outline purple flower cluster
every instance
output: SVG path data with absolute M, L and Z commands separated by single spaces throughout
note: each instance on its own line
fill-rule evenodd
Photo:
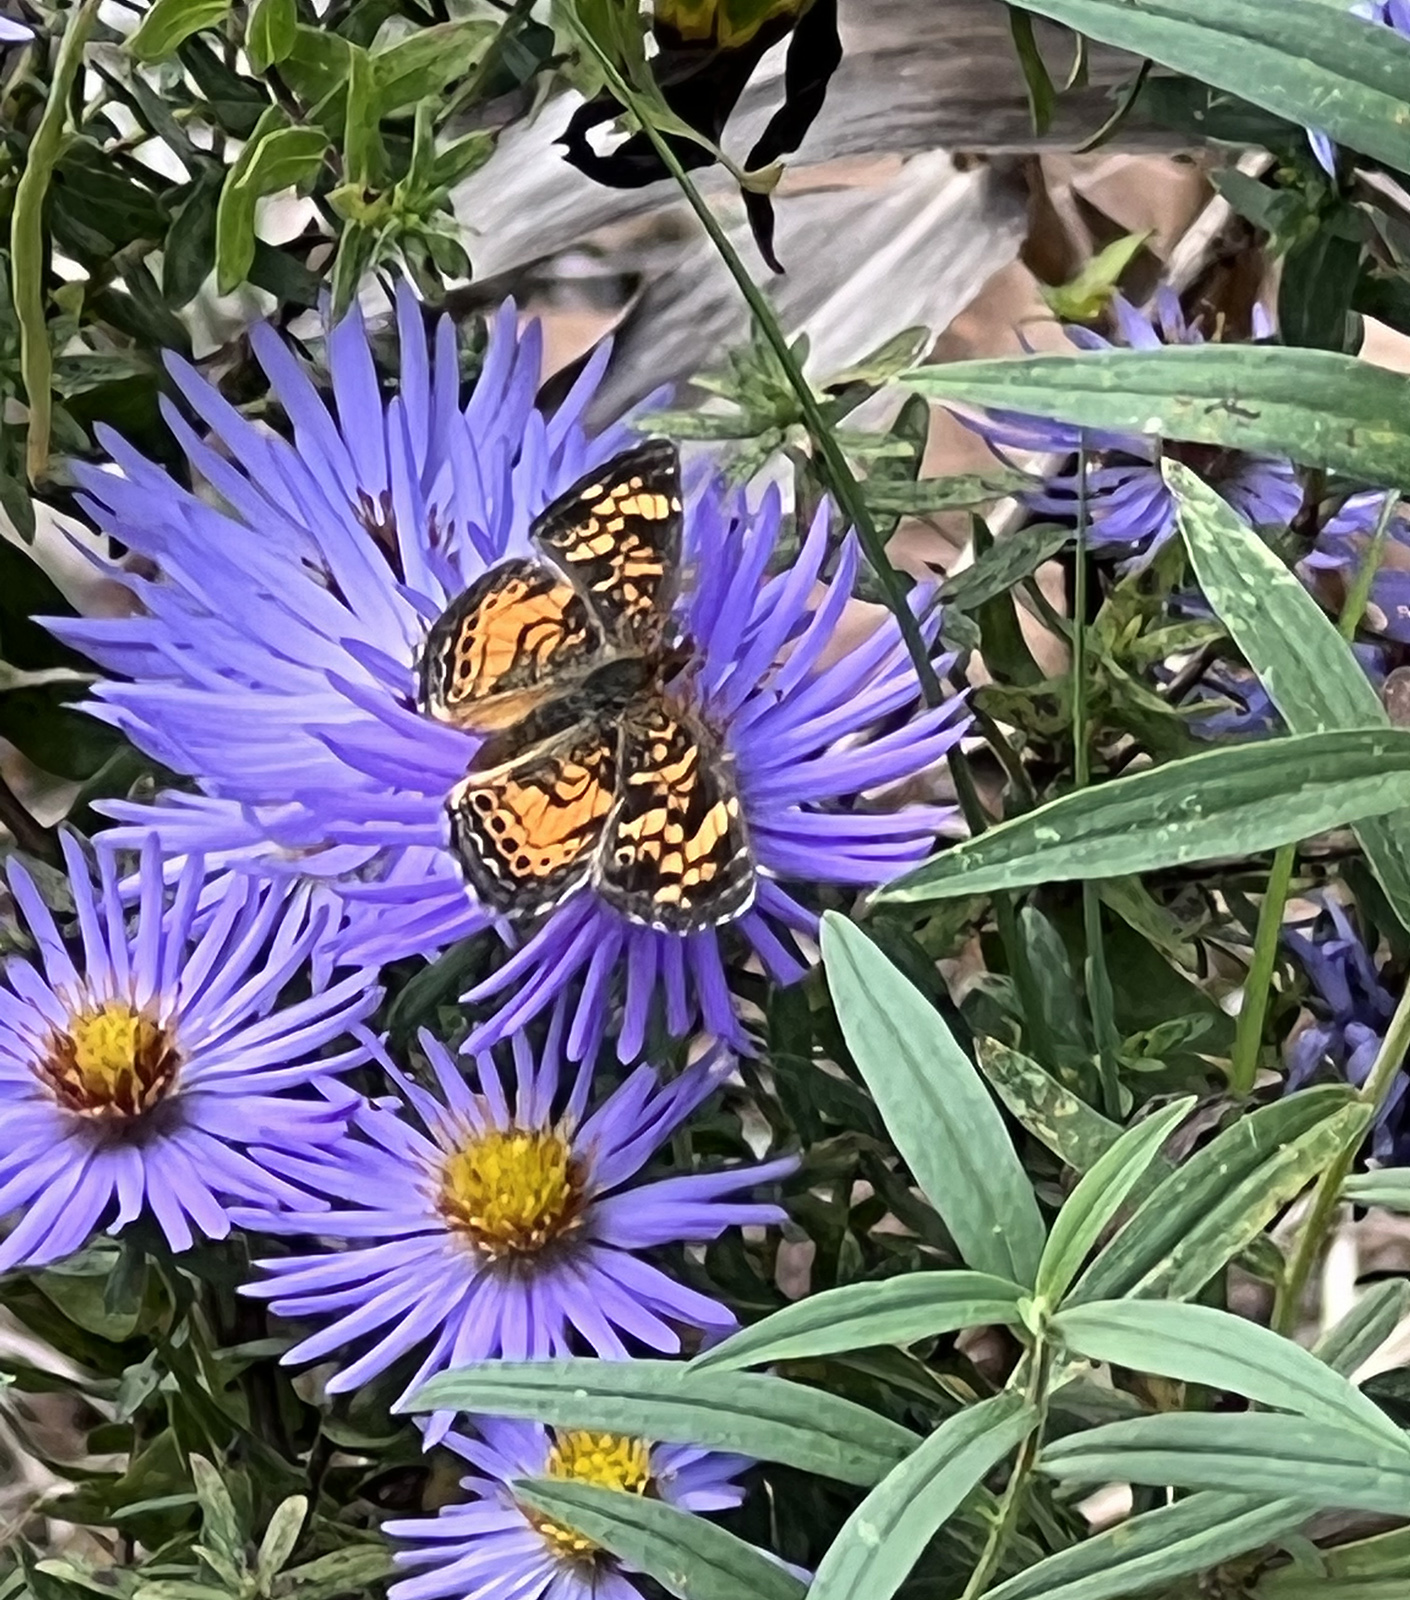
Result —
M 1289 926 L 1283 937 L 1306 973 L 1311 986 L 1312 1019 L 1293 1039 L 1288 1050 L 1287 1090 L 1303 1086 L 1325 1064 L 1357 1088 L 1366 1083 L 1398 1002 L 1376 959 L 1343 907 L 1328 898 L 1308 930 Z M 1381 1110 L 1371 1136 L 1370 1152 L 1382 1164 L 1404 1165 L 1410 1158 L 1409 1079 L 1402 1067 Z
M 90 709 L 191 784 L 149 803 L 113 802 L 93 874 L 75 841 L 64 840 L 74 925 L 57 918 L 20 864 L 9 881 L 38 953 L 5 967 L 0 1004 L 0 1269 L 41 1267 L 146 1217 L 176 1254 L 241 1227 L 267 1240 L 251 1294 L 300 1328 L 287 1363 L 337 1363 L 323 1382 L 332 1395 L 394 1377 L 404 1400 L 429 1375 L 477 1359 L 677 1352 L 732 1329 L 733 1312 L 680 1274 L 683 1249 L 785 1219 L 755 1191 L 795 1170 L 793 1158 L 683 1171 L 661 1153 L 733 1073 L 736 1049 L 749 1047 L 729 975 L 744 962 L 783 983 L 807 971 L 825 885 L 843 894 L 881 884 L 925 857 L 951 811 L 927 803 L 887 804 L 886 790 L 918 786 L 967 726 L 962 698 L 927 710 L 893 617 L 838 648 L 860 561 L 854 538 L 832 539 L 826 509 L 795 537 L 776 492 L 754 502 L 701 478 L 685 494 L 681 593 L 669 624 L 689 662 L 658 691 L 716 739 L 737 798 L 752 880 L 747 910 L 673 935 L 611 907 L 587 884 L 530 925 L 496 919 L 466 888 L 448 830 L 447 805 L 485 736 L 435 721 L 418 706 L 418 661 L 429 630 L 454 599 L 510 559 L 536 558 L 532 522 L 559 494 L 633 442 L 624 425 L 591 437 L 582 420 L 607 356 L 600 351 L 555 412 L 539 408 L 540 333 L 503 307 L 466 402 L 455 329 L 443 318 L 428 345 L 418 303 L 403 289 L 395 306 L 401 373 L 388 401 L 358 312 L 326 336 L 327 393 L 271 329 L 250 334 L 287 432 L 250 420 L 179 359 L 170 375 L 187 408 L 165 413 L 191 464 L 192 489 L 109 435 L 110 468 L 81 470 L 88 512 L 129 554 L 100 568 L 131 597 L 127 615 L 52 620 L 52 629 L 107 670 Z M 740 1460 L 630 1439 L 475 1419 L 478 1437 L 451 1432 L 448 1413 L 425 1425 L 477 1468 L 464 1502 L 433 1523 L 393 1524 L 422 1573 L 398 1586 L 399 1600 L 633 1600 L 636 1587 L 604 1553 L 516 1503 L 511 1481 L 544 1473 L 712 1510 L 737 1503 Z M 501 958 L 467 1002 L 494 1001 L 456 1052 L 425 1032 L 413 1064 L 398 1064 L 373 1029 L 381 968 L 472 936 Z M 673 1076 L 641 1062 L 650 1039 L 698 1034 Z M 939 634 L 929 594 L 916 592 L 925 638 Z
M 500 312 L 470 404 L 460 406 L 455 331 L 442 320 L 429 359 L 417 304 L 407 291 L 399 297 L 400 394 L 384 403 L 361 319 L 355 312 L 327 340 L 333 407 L 272 331 L 254 329 L 253 346 L 294 429 L 291 442 L 257 429 L 179 360 L 170 369 L 182 394 L 213 435 L 203 441 L 173 408 L 167 420 L 222 505 L 187 491 L 116 439 L 107 440 L 122 473 L 86 472 L 87 505 L 95 520 L 156 570 L 107 569 L 137 603 L 135 615 L 54 623 L 60 635 L 121 677 L 101 684 L 93 710 L 202 791 L 170 794 L 153 805 L 114 803 L 116 845 L 155 831 L 172 858 L 199 852 L 233 871 L 315 878 L 341 909 L 326 955 L 335 962 L 377 966 L 411 954 L 429 956 L 490 924 L 463 884 L 449 841 L 445 804 L 482 738 L 421 716 L 412 703 L 417 657 L 428 627 L 448 601 L 500 561 L 529 554 L 529 522 L 566 486 L 629 442 L 621 426 L 590 439 L 580 422 L 606 355 L 593 359 L 559 410 L 547 417 L 534 404 L 542 348 L 536 328 L 517 332 L 512 306 Z M 471 1047 L 507 1037 L 572 989 L 578 1000 L 566 1047 L 575 1060 L 607 1026 L 624 1061 L 638 1057 L 655 1003 L 676 1038 L 698 1026 L 743 1048 L 726 971 L 733 937 L 778 982 L 804 973 L 817 911 L 788 884 L 872 888 L 920 861 L 951 814 L 935 807 L 878 808 L 866 798 L 932 768 L 964 732 L 962 700 L 919 712 L 916 675 L 892 618 L 834 661 L 826 658 L 859 568 L 855 541 L 843 541 L 823 600 L 814 597 L 830 548 L 826 510 L 816 518 L 793 561 L 775 573 L 785 519 L 776 493 L 755 507 L 705 481 L 686 504 L 683 592 L 676 617 L 696 656 L 683 693 L 718 735 L 740 791 L 757 878 L 752 908 L 732 926 L 676 935 L 633 922 L 586 887 L 551 914 L 467 1000 L 499 999 Z
M 977 431 L 1003 460 L 1011 449 L 1074 456 L 1085 447 L 1087 459 L 1085 478 L 1066 468 L 1048 476 L 1024 498 L 1033 511 L 1075 523 L 1085 508 L 1091 547 L 1127 555 L 1126 567 L 1142 566 L 1176 533 L 1175 500 L 1161 473 L 1161 456 L 1174 454 L 1191 466 L 1253 526 L 1286 527 L 1302 506 L 1302 492 L 1292 463 L 1281 458 L 1157 440 L 1138 433 L 1112 433 L 1080 429 L 1070 423 L 992 409 L 979 418 L 960 418 Z M 1118 294 L 1110 302 L 1121 345 L 1140 350 L 1204 343 L 1203 332 L 1186 318 L 1175 291 L 1162 286 L 1149 313 L 1138 309 Z M 1069 327 L 1065 334 L 1081 350 L 1113 349 L 1112 341 L 1084 327 Z M 1271 330 L 1260 312 L 1255 329 L 1256 337 L 1267 337 Z

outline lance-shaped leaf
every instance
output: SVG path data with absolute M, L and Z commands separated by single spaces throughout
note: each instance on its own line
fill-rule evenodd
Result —
M 879 1282 L 857 1282 L 821 1292 L 776 1312 L 700 1355 L 691 1364 L 693 1370 L 732 1369 L 782 1360 L 799 1360 L 884 1345 L 903 1346 L 958 1329 L 1000 1324 L 1017 1325 L 1023 1320 L 1018 1306 L 1028 1291 L 1018 1285 L 982 1272 L 918 1272 Z
M 1333 7 L 1288 0 L 1017 0 L 1023 9 L 1232 93 L 1279 116 L 1322 129 L 1342 143 L 1402 170 L 1410 170 L 1410 129 L 1404 121 L 1405 84 L 1410 81 L 1410 43 L 1389 29 Z
M 1237 1394 L 1266 1406 L 1367 1433 L 1373 1443 L 1402 1444 L 1400 1430 L 1352 1383 L 1291 1340 L 1230 1313 L 1209 1306 L 1147 1300 L 1098 1301 L 1062 1311 L 1053 1320 L 1054 1331 L 1070 1351 L 1093 1360 Z
M 892 1469 L 920 1441 L 913 1432 L 841 1397 L 776 1378 L 750 1374 L 695 1372 L 683 1363 L 660 1360 L 607 1361 L 585 1359 L 549 1361 L 487 1361 L 462 1367 L 433 1378 L 413 1395 L 408 1408 L 419 1412 L 448 1409 L 529 1419 L 575 1429 L 598 1429 L 666 1442 L 694 1444 L 784 1463 L 853 1484 L 871 1485 Z
M 1056 419 L 1090 429 L 1204 443 L 1240 450 L 1269 452 L 1371 482 L 1410 483 L 1410 379 L 1355 358 L 1324 351 L 1211 344 L 1148 351 L 1127 350 L 961 362 L 915 369 L 902 380 L 929 398 Z
M 1400 1443 L 1377 1444 L 1363 1431 L 1272 1413 L 1211 1414 L 1172 1413 L 1108 1425 L 1050 1443 L 1041 1454 L 1040 1467 L 1051 1476 L 1076 1483 L 1121 1481 L 1162 1487 L 1203 1488 L 1297 1499 L 1327 1510 L 1335 1508 L 1403 1516 L 1410 1501 L 1410 1446 Z
M 1410 762 L 1410 730 L 1363 728 L 1266 740 L 1209 751 L 1067 794 L 956 846 L 874 895 L 878 901 L 910 903 L 1043 885 L 1050 882 L 1114 877 L 1257 853 L 1366 818 L 1387 815 L 1403 805 Z
M 1040 1562 L 986 1593 L 986 1600 L 1120 1600 L 1158 1588 L 1191 1574 L 1201 1573 L 1291 1533 L 1316 1512 L 1316 1504 L 1284 1499 L 1266 1501 L 1257 1497 L 1208 1491 L 1126 1520 Z
M 995 1396 L 952 1416 L 865 1498 L 841 1529 L 819 1565 L 807 1595 L 812 1600 L 891 1600 L 935 1533 L 998 1462 L 1026 1438 L 1038 1421 L 1036 1410 L 1015 1392 Z
M 1334 728 L 1385 727 L 1389 720 L 1378 696 L 1346 642 L 1300 582 L 1245 522 L 1212 490 L 1180 463 L 1166 462 L 1164 475 L 1177 498 L 1179 526 L 1202 590 L 1291 729 L 1300 734 Z M 1357 831 L 1369 861 L 1401 922 L 1410 928 L 1410 809 L 1360 822 Z
M 1164 1180 L 1095 1259 L 1069 1296 L 1071 1305 L 1132 1295 L 1178 1298 L 1192 1294 L 1269 1223 L 1270 1219 L 1314 1177 L 1368 1114 L 1349 1088 L 1328 1085 L 1297 1093 L 1240 1118 Z
M 945 1223 L 965 1262 L 976 1270 L 1031 1286 L 1046 1234 L 1034 1194 L 995 1105 L 976 1070 L 933 1007 L 855 925 L 832 912 L 823 920 L 822 955 L 843 1035 L 899 1151 Z
M 591 1484 L 557 1479 L 532 1479 L 513 1484 L 515 1501 L 559 1525 L 570 1527 L 632 1567 L 649 1575 L 680 1600 L 802 1600 L 808 1586 L 791 1572 L 728 1531 L 665 1502 Z
M 1082 1178 L 1056 1217 L 1039 1267 L 1036 1286 L 1039 1297 L 1054 1305 L 1064 1296 L 1101 1233 L 1135 1189 L 1169 1135 L 1195 1105 L 1195 1097 L 1186 1097 L 1123 1133 Z

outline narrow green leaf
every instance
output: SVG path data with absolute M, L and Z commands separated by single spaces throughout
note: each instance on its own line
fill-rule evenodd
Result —
M 411 107 L 439 94 L 447 85 L 463 77 L 476 65 L 500 30 L 498 22 L 467 19 L 418 28 L 415 32 L 371 57 L 377 94 L 374 103 L 377 119 Z
M 1123 1133 L 1083 1176 L 1054 1221 L 1037 1274 L 1036 1293 L 1051 1306 L 1057 1304 L 1066 1293 L 1101 1233 L 1131 1194 L 1174 1129 L 1194 1107 L 1195 1096 L 1183 1098 Z
M 1343 1187 L 1343 1198 L 1360 1205 L 1383 1207 L 1401 1213 L 1410 1213 L 1410 1170 L 1401 1168 L 1379 1170 L 1349 1177 Z
M 1188 1575 L 1202 1573 L 1291 1533 L 1316 1512 L 1316 1504 L 1284 1499 L 1269 1502 L 1250 1495 L 1204 1492 L 1131 1518 L 1043 1560 L 986 1593 L 986 1600 L 1121 1600 Z
M 1054 1442 L 1043 1449 L 1039 1468 L 1064 1482 L 1124 1481 L 1163 1487 L 1215 1489 L 1290 1498 L 1313 1504 L 1322 1510 L 1343 1509 L 1403 1516 L 1410 1501 L 1410 1449 L 1404 1442 L 1376 1444 L 1364 1432 L 1272 1413 L 1210 1414 L 1173 1413 L 1104 1426 Z
M 706 1351 L 691 1363 L 692 1370 L 733 1369 L 781 1360 L 798 1360 L 883 1345 L 903 1346 L 961 1328 L 1021 1324 L 1019 1305 L 1027 1291 L 1018 1285 L 977 1271 L 919 1272 L 879 1282 L 859 1282 L 821 1292 L 777 1312 Z
M 1092 1108 L 1034 1060 L 990 1037 L 977 1041 L 976 1056 L 984 1075 L 1015 1119 L 1067 1165 L 1082 1173 L 1086 1172 L 1122 1137 L 1123 1128 Z
M 880 1479 L 917 1445 L 915 1433 L 837 1396 L 777 1378 L 751 1374 L 694 1372 L 683 1363 L 648 1359 L 625 1362 L 584 1360 L 476 1363 L 435 1377 L 412 1396 L 407 1409 L 422 1411 L 450 1409 L 532 1419 L 571 1428 L 595 1428 L 665 1442 L 691 1443 L 781 1462 L 845 1482 L 868 1486 Z
M 559 1479 L 532 1479 L 513 1484 L 515 1500 L 556 1523 L 574 1529 L 634 1569 L 647 1573 L 680 1600 L 802 1600 L 808 1586 L 777 1562 L 729 1532 L 698 1516 L 663 1501 L 590 1484 Z
M 1071 1305 L 1132 1295 L 1173 1295 L 1176 1283 L 1188 1295 L 1192 1278 L 1219 1270 L 1219 1254 L 1228 1246 L 1233 1255 L 1321 1169 L 1312 1164 L 1347 1136 L 1347 1120 L 1365 1116 L 1352 1091 L 1338 1085 L 1301 1091 L 1240 1118 L 1178 1168 L 1153 1191 L 1127 1223 L 1095 1259 L 1068 1299 Z
M 255 1577 L 266 1593 L 270 1591 L 277 1575 L 281 1574 L 296 1544 L 308 1510 L 309 1502 L 306 1495 L 292 1495 L 283 1500 L 275 1509 L 267 1526 L 256 1555 Z
M 1346 642 L 1300 582 L 1215 492 L 1179 463 L 1166 462 L 1166 478 L 1177 498 L 1179 526 L 1202 590 L 1293 732 L 1306 734 L 1334 728 L 1384 728 L 1389 722 L 1381 701 Z M 1410 809 L 1362 822 L 1357 831 L 1371 865 L 1401 923 L 1410 928 Z
M 246 35 L 246 49 L 254 73 L 262 74 L 285 59 L 295 48 L 298 27 L 297 0 L 256 0 L 250 9 Z
M 243 1565 L 245 1541 L 241 1525 L 232 1498 L 217 1467 L 200 1455 L 191 1454 L 190 1466 L 197 1497 L 202 1511 L 202 1541 L 213 1553 L 227 1562 Z
M 1325 1332 L 1313 1347 L 1313 1355 L 1334 1370 L 1348 1377 L 1385 1342 L 1410 1310 L 1410 1283 L 1403 1278 L 1385 1280 L 1370 1286 L 1360 1294 L 1354 1306 L 1332 1327 Z
M 1040 523 L 1019 530 L 993 542 L 970 566 L 946 578 L 940 597 L 950 607 L 970 612 L 1002 594 L 1006 594 L 1018 583 L 1032 574 L 1072 539 L 1071 530 L 1054 524 Z
M 1243 1396 L 1265 1406 L 1366 1433 L 1373 1442 L 1401 1444 L 1401 1434 L 1389 1418 L 1352 1384 L 1293 1341 L 1225 1311 L 1204 1305 L 1154 1301 L 1095 1301 L 1061 1311 L 1052 1322 L 1067 1349 L 1087 1358 Z
M 1317 350 L 1211 343 L 1149 351 L 1119 349 L 1068 356 L 1054 355 L 952 363 L 915 369 L 901 380 L 930 398 L 974 406 L 1009 409 L 1089 428 L 1267 452 L 1371 482 L 1410 483 L 1410 379 L 1353 357 Z
M 981 474 L 959 474 L 913 480 L 883 479 L 874 470 L 863 486 L 868 505 L 878 514 L 924 516 L 942 511 L 978 507 L 1032 487 L 1033 479 L 1028 474 L 998 470 Z
M 1100 879 L 1255 853 L 1310 837 L 1346 823 L 1388 814 L 1403 804 L 1410 761 L 1410 730 L 1361 728 L 1267 740 L 1208 751 L 1063 796 L 955 846 L 874 896 L 880 902 L 909 903 L 1029 887 L 1060 881 Z
M 1318 1549 L 1321 1571 L 1313 1576 L 1304 1568 L 1288 1566 L 1266 1574 L 1254 1590 L 1258 1600 L 1405 1600 L 1410 1572 L 1410 1528 L 1400 1528 L 1348 1543 Z
M 1024 9 L 1063 23 L 1088 37 L 1115 46 L 1236 95 L 1276 115 L 1326 130 L 1335 140 L 1404 171 L 1410 170 L 1410 129 L 1404 116 L 1405 84 L 1410 81 L 1410 43 L 1341 9 L 1279 0 L 1018 0 Z
M 313 182 L 319 172 L 327 146 L 326 136 L 316 128 L 287 126 L 287 118 L 280 108 L 270 106 L 224 181 L 217 208 L 216 227 L 216 259 L 217 289 L 222 293 L 232 293 L 247 277 L 256 254 L 256 206 L 259 199 L 291 187 L 303 187 Z
M 1037 44 L 1031 17 L 1017 6 L 1009 6 L 1009 18 L 1013 40 L 1027 88 L 1033 132 L 1041 139 L 1049 129 L 1056 104 L 1056 90 Z
M 809 1600 L 891 1600 L 934 1535 L 995 1465 L 1029 1436 L 1038 1421 L 1036 1410 L 1020 1396 L 1011 1392 L 995 1396 L 952 1416 L 868 1495 L 845 1523 L 821 1561 L 808 1592 Z
M 155 62 L 173 53 L 184 40 L 201 30 L 219 25 L 230 11 L 230 0 L 156 0 L 127 41 L 128 51 L 139 61 Z
M 54 171 L 62 152 L 69 100 L 82 67 L 84 50 L 98 13 L 98 0 L 88 0 L 70 17 L 63 36 L 44 109 L 26 154 L 24 169 L 15 188 L 10 229 L 10 245 L 14 310 L 19 324 L 20 366 L 27 406 L 26 471 L 31 484 L 40 481 L 47 473 L 53 413 L 53 359 L 46 316 L 45 276 L 48 253 L 44 213 Z M 29 519 L 22 512 L 20 526 L 33 517 L 23 490 Z
M 833 912 L 823 919 L 822 955 L 844 1037 L 901 1154 L 949 1230 L 965 1262 L 976 1270 L 1027 1285 L 1033 1284 L 1046 1233 L 1033 1191 L 988 1091 L 938 1013 L 855 925 Z

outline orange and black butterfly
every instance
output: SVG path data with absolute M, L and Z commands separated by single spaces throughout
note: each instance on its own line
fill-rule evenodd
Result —
M 420 707 L 432 718 L 488 736 L 448 801 L 453 844 L 476 895 L 487 907 L 520 921 L 539 916 L 587 884 L 631 920 L 681 934 L 738 917 L 754 900 L 754 868 L 738 794 L 721 743 L 702 718 L 668 691 L 686 658 L 673 636 L 672 611 L 680 584 L 682 519 L 677 451 L 659 439 L 621 454 L 571 487 L 538 518 L 529 532 L 535 555 L 502 563 L 453 600 L 429 632 L 420 666 Z

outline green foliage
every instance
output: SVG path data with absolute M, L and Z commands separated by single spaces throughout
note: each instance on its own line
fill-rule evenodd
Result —
M 1373 610 L 1385 537 L 1357 536 L 1358 571 L 1329 582 L 1305 563 L 1349 493 L 1410 485 L 1410 379 L 1356 357 L 1365 316 L 1410 331 L 1410 41 L 1327 0 L 1019 0 L 1009 20 L 1038 130 L 1085 74 L 1087 37 L 1142 58 L 1104 135 L 1127 114 L 1230 149 L 1267 148 L 1266 171 L 1217 167 L 1212 180 L 1278 263 L 1278 341 L 919 365 L 933 330 L 906 329 L 842 371 L 805 382 L 806 339 L 790 341 L 726 243 L 755 325 L 697 384 L 712 402 L 637 422 L 706 447 L 736 483 L 783 463 L 794 548 L 826 495 L 857 525 L 869 565 L 858 592 L 904 616 L 923 687 L 936 665 L 978 712 L 961 751 L 904 800 L 956 797 L 970 831 L 863 901 L 804 885 L 820 924 L 821 973 L 785 989 L 748 972 L 746 1023 L 756 1040 L 726 1100 L 681 1130 L 662 1175 L 711 1169 L 763 1146 L 798 1152 L 784 1228 L 657 1254 L 665 1269 L 727 1304 L 741 1325 L 718 1342 L 648 1359 L 480 1362 L 430 1379 L 407 1409 L 508 1417 L 748 1455 L 747 1503 L 711 1521 L 659 1499 L 552 1476 L 512 1485 L 519 1506 L 624 1562 L 650 1598 L 789 1600 L 1397 1599 L 1410 1590 L 1410 1392 L 1401 1368 L 1357 1384 L 1410 1306 L 1403 1274 L 1370 1285 L 1332 1328 L 1290 1337 L 1339 1206 L 1410 1213 L 1407 1171 L 1366 1161 L 1400 1087 L 1404 1003 L 1368 1081 L 1286 1086 L 1287 1047 L 1332 1016 L 1284 933 L 1317 895 L 1353 910 L 1377 979 L 1398 1000 L 1410 951 L 1410 735 L 1350 645 L 1405 672 L 1410 646 Z M 23 11 L 41 37 L 0 74 L 0 512 L 24 542 L 80 508 L 74 462 L 102 460 L 101 425 L 166 467 L 181 457 L 162 410 L 165 354 L 187 354 L 218 376 L 242 425 L 284 430 L 241 327 L 257 307 L 283 332 L 323 301 L 336 316 L 373 284 L 408 278 L 429 308 L 453 311 L 503 290 L 475 282 L 477 238 L 454 217 L 453 191 L 560 88 L 620 85 L 653 133 L 731 159 L 666 103 L 643 9 L 625 0 L 532 6 L 404 0 L 155 0 L 124 19 L 90 1 Z M 278 1364 L 297 1335 L 237 1295 L 258 1244 L 236 1234 L 173 1258 L 147 1221 L 51 1267 L 1 1283 L 0 1479 L 18 1439 L 52 1487 L 5 1529 L 0 1600 L 378 1600 L 394 1573 L 381 1522 L 453 1502 L 459 1461 L 432 1451 L 392 1404 L 415 1364 L 346 1397 Z M 99 829 L 103 805 L 178 781 L 81 708 L 95 673 L 37 621 L 70 609 L 26 544 L 0 538 L 0 737 L 83 835 Z M 1017 467 L 924 478 L 931 401 L 1053 420 L 1089 436 L 1137 435 L 1160 466 L 1178 534 L 1121 572 L 1084 506 L 991 531 L 980 513 L 1033 484 Z M 378 1028 L 405 1059 L 421 1028 L 457 1040 L 497 947 L 483 937 L 389 971 Z M 973 513 L 969 560 L 939 578 L 940 646 L 927 654 L 908 579 L 885 554 L 903 518 Z M 1285 457 L 1304 498 L 1291 527 L 1250 527 L 1208 464 L 1245 451 Z M 1106 328 L 1112 293 L 1139 283 L 1147 236 L 1119 237 L 1046 297 L 1060 316 Z M 1254 675 L 1286 731 L 1202 745 L 1215 703 L 1181 698 L 1214 664 Z M 0 781 L 0 815 L 47 898 L 68 918 L 53 828 Z M 669 19 L 736 43 L 806 5 L 680 0 Z M 1077 1503 L 1108 1482 L 1134 1486 L 1132 1514 L 1093 1533 Z M 1050 72 L 1035 16 L 1080 33 L 1068 82 Z M 1304 129 L 1326 131 L 1345 151 L 1335 176 L 1313 163 Z M 84 1530 L 70 1548 L 46 1547 L 45 1518 Z M 655 1022 L 652 1049 L 672 1071 L 685 1057 Z M 65 1450 L 34 1419 L 62 1404 Z M 301 218 L 291 238 L 264 225 L 277 209 Z M 4 906 L 0 947 L 29 939 Z M 460 329 L 467 393 L 480 347 Z M 302 350 L 321 384 L 325 351 L 313 335 Z M 755 195 L 779 177 L 729 169 Z

